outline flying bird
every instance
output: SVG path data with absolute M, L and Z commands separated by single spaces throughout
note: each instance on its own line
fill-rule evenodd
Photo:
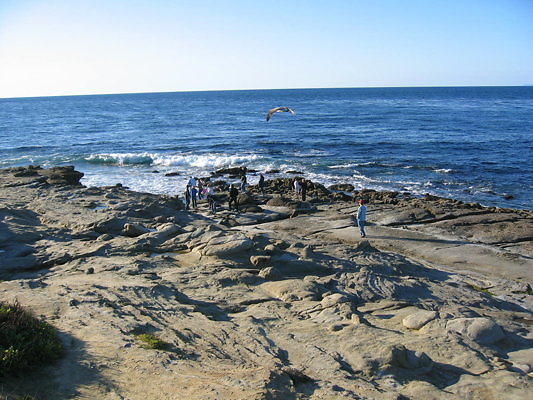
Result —
M 270 121 L 269 120 L 274 113 L 279 112 L 290 112 L 291 114 L 295 114 L 295 112 L 291 109 L 287 107 L 277 107 L 270 109 L 267 113 L 266 117 L 266 121 Z

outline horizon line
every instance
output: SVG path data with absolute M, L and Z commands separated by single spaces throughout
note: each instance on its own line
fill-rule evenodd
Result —
M 385 89 L 418 88 L 472 88 L 477 87 L 481 88 L 500 87 L 531 87 L 533 84 L 524 84 L 522 85 L 435 85 L 391 86 L 345 86 L 323 87 L 309 87 L 279 88 L 265 88 L 243 89 L 214 89 L 190 90 L 149 91 L 129 92 L 94 93 L 74 94 L 40 95 L 30 96 L 22 96 L 0 97 L 0 100 L 19 99 L 33 99 L 38 98 L 61 97 L 97 96 L 124 95 L 149 94 L 191 93 L 214 92 L 226 92 L 249 91 L 272 91 L 295 90 L 309 90 L 332 89 Z

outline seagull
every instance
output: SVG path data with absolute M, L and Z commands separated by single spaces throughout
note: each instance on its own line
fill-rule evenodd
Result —
M 279 112 L 290 112 L 291 114 L 295 114 L 295 112 L 291 109 L 287 107 L 277 107 L 270 109 L 267 113 L 266 117 L 266 121 L 270 121 L 269 120 L 274 113 Z

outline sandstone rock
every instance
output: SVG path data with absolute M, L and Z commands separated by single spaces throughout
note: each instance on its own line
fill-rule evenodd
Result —
M 330 295 L 329 295 L 322 298 L 321 302 L 321 306 L 324 308 L 333 306 L 340 303 L 348 302 L 351 300 L 346 296 L 344 295 L 339 293 L 335 293 Z
M 317 300 L 319 291 L 314 283 L 310 282 L 305 282 L 299 279 L 290 279 L 288 280 L 262 283 L 261 288 L 268 294 L 283 301 Z
M 280 207 L 287 207 L 293 203 L 293 201 L 284 197 L 280 196 L 275 196 L 268 200 L 266 204 L 269 206 Z
M 145 235 L 146 238 L 149 238 L 157 242 L 162 242 L 176 235 L 184 232 L 182 228 L 175 224 L 171 223 L 165 223 L 158 226 L 154 232 L 149 230 Z
M 271 243 L 274 245 L 280 248 L 281 249 L 286 249 L 290 247 L 292 245 L 286 241 L 282 240 L 275 240 Z
M 314 380 L 308 376 L 300 370 L 297 369 L 292 367 L 283 367 L 281 370 L 288 375 L 295 385 L 303 383 L 311 382 Z
M 266 280 L 278 280 L 282 278 L 280 271 L 273 267 L 268 267 L 261 269 L 258 274 L 258 276 Z
M 478 343 L 488 345 L 496 342 L 506 337 L 499 325 L 489 318 L 481 317 L 477 318 L 457 318 L 447 322 L 446 327 L 447 331 L 458 333 L 465 336 Z
M 527 374 L 533 372 L 533 348 L 524 349 L 515 351 L 507 353 L 508 361 L 512 362 L 513 366 L 514 367 L 522 371 Z
M 303 243 L 299 242 L 293 242 L 288 248 L 289 251 L 293 251 L 295 249 L 302 249 L 306 246 Z
M 328 327 L 328 330 L 332 332 L 338 332 L 342 330 L 346 325 L 345 324 L 335 323 Z
M 343 192 L 334 192 L 336 193 L 331 193 L 329 196 L 332 201 L 339 201 L 348 202 L 353 200 L 352 196 L 349 195 Z
M 260 206 L 256 205 L 249 205 L 243 207 L 242 211 L 248 213 L 262 213 L 263 211 L 263 210 Z
M 360 373 L 368 377 L 373 376 L 373 372 L 372 361 L 359 352 L 357 348 L 355 348 L 352 342 L 349 341 L 342 344 L 343 355 L 346 362 L 347 361 L 353 371 Z
M 269 244 L 264 247 L 264 251 L 268 254 L 273 254 L 280 251 L 276 246 L 272 244 Z
M 286 255 L 272 257 L 273 265 L 281 271 L 284 276 L 292 276 L 319 275 L 325 273 L 329 268 L 329 267 L 320 263 L 312 261 L 302 260 L 291 258 L 295 255 L 286 254 Z
M 45 176 L 49 184 L 68 185 L 80 185 L 80 179 L 85 175 L 79 171 L 75 171 L 73 166 L 63 166 L 61 167 L 53 167 L 48 169 L 44 169 L 38 170 L 38 174 Z
M 255 255 L 250 257 L 250 261 L 254 266 L 259 267 L 264 267 L 271 266 L 271 258 L 272 257 L 268 256 Z
M 140 274 L 140 270 L 137 268 L 129 268 L 125 270 L 125 273 L 128 275 L 138 275 Z
M 313 249 L 309 246 L 305 246 L 302 250 L 301 254 L 302 258 L 306 259 L 310 259 L 317 255 L 313 252 Z
M 337 324 L 341 322 L 347 325 L 355 323 L 352 319 L 353 313 L 352 305 L 348 302 L 344 302 L 335 304 L 320 311 L 317 315 L 313 316 L 313 320 L 318 323 L 323 324 Z
M 409 329 L 417 330 L 421 328 L 429 322 L 437 317 L 437 311 L 421 310 L 404 318 L 402 322 L 405 327 Z
M 358 307 L 358 311 L 366 313 L 371 313 L 376 311 L 387 310 L 393 310 L 401 308 L 406 306 L 406 303 L 398 301 L 392 300 L 383 299 L 376 302 L 369 302 L 365 304 Z
M 417 375 L 422 375 L 431 371 L 434 364 L 430 357 L 426 354 L 424 352 L 409 350 L 403 345 L 395 345 L 391 346 L 386 346 L 384 350 L 382 350 L 381 357 L 382 367 L 386 370 L 397 368 L 399 367 Z
M 125 225 L 125 219 L 119 218 L 112 216 L 108 216 L 102 220 L 94 222 L 88 225 L 88 228 L 93 230 L 100 234 L 115 233 L 121 233 Z
M 255 200 L 252 196 L 247 193 L 239 193 L 238 198 L 237 196 L 237 201 L 239 205 L 255 205 Z
M 452 394 L 446 394 L 446 392 L 441 391 L 434 385 L 428 382 L 416 380 L 407 383 L 402 390 L 403 396 L 399 397 L 398 400 L 403 399 L 412 399 L 435 400 L 453 400 L 458 398 Z
M 234 217 L 233 219 L 231 216 L 225 216 L 218 222 L 221 226 L 222 225 L 229 227 L 234 227 L 239 225 L 239 224 Z
M 25 167 L 17 167 L 9 169 L 13 174 L 14 177 L 25 177 L 34 176 L 38 175 L 37 171 L 43 169 L 39 166 L 30 166 L 32 165 Z
M 123 228 L 122 232 L 125 236 L 132 237 L 136 237 L 147 233 L 151 231 L 147 228 L 139 224 L 127 223 L 126 223 Z
M 210 215 L 181 212 L 170 198 L 135 193 L 121 188 L 89 189 L 42 184 L 38 172 L 26 170 L 17 178 L 0 171 L 0 291 L 1 299 L 17 299 L 59 327 L 69 351 L 42 376 L 43 398 L 66 398 L 79 389 L 83 398 L 122 397 L 164 398 L 381 399 L 525 399 L 530 391 L 531 353 L 527 345 L 531 332 L 531 318 L 514 300 L 531 297 L 529 260 L 514 250 L 531 248 L 531 211 L 502 211 L 465 207 L 456 202 L 368 191 L 362 195 L 370 200 L 373 222 L 409 209 L 427 209 L 438 221 L 412 225 L 409 230 L 375 227 L 376 235 L 358 247 L 355 228 L 348 225 L 354 204 L 333 204 L 320 186 L 316 185 L 317 201 L 327 201 L 317 214 L 272 223 L 234 216 L 235 230 L 220 226 Z M 477 318 L 489 314 L 511 333 L 498 349 L 480 346 L 445 329 L 449 317 Z M 3 381 L 0 396 L 23 397 L 36 394 L 34 376 L 25 374 Z M 146 350 L 135 345 L 134 333 L 152 333 L 171 345 L 171 351 Z M 492 227 L 510 241 L 500 247 L 506 251 L 491 253 L 495 246 L 463 246 L 466 237 L 500 240 L 499 234 L 484 230 Z M 158 228 L 133 239 L 119 235 L 126 223 Z M 398 324 L 417 329 L 430 317 L 414 306 L 438 309 L 440 319 L 424 326 L 424 334 L 412 333 Z M 275 189 L 288 198 L 295 198 L 290 180 L 280 180 Z M 496 296 L 482 295 L 465 284 L 469 281 L 483 282 Z M 252 267 L 250 255 L 269 256 L 272 261 L 266 268 Z M 434 260 L 438 252 L 457 254 L 459 263 Z M 66 392 L 58 393 L 51 377 L 60 377 Z M 467 276 L 474 264 L 485 277 Z M 400 202 L 393 207 L 386 204 L 392 200 Z M 216 256 L 203 256 L 212 249 Z M 429 355 L 439 361 L 434 367 Z M 95 273 L 82 277 L 94 267 Z M 196 251 L 183 251 L 188 245 Z
M 233 254 L 248 250 L 253 247 L 253 241 L 243 235 L 237 234 L 232 235 L 217 237 L 208 242 L 206 246 L 201 250 L 202 254 L 210 256 L 224 256 Z
M 251 172 L 254 170 L 248 170 L 247 167 L 230 167 L 228 168 L 223 168 L 215 171 L 212 175 L 215 176 L 227 175 L 240 176 L 247 173 L 247 172 Z
M 99 235 L 96 240 L 99 241 L 108 241 L 113 239 L 113 236 L 109 234 L 101 234 L 103 235 Z
M 328 189 L 333 190 L 349 192 L 353 192 L 355 188 L 354 187 L 352 184 L 335 184 L 330 186 L 329 185 Z
M 377 222 L 382 225 L 393 226 L 414 223 L 435 218 L 435 216 L 427 209 L 411 207 L 408 209 L 400 212 L 396 214 L 388 216 Z

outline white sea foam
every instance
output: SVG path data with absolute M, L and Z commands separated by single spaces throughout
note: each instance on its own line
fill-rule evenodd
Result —
M 216 168 L 240 164 L 257 160 L 258 156 L 254 154 L 248 155 L 207 154 L 209 155 L 201 155 L 197 156 L 193 155 L 188 157 L 189 165 L 193 167 L 208 168 Z
M 330 169 L 345 169 L 358 167 L 361 164 L 355 163 L 348 163 L 344 164 L 334 165 L 327 167 Z
M 316 149 L 311 149 L 307 151 L 298 151 L 291 154 L 295 157 L 299 158 L 316 157 L 325 157 L 333 155 L 332 154 L 332 153 L 327 151 Z
M 452 173 L 453 171 L 453 169 L 447 168 L 443 168 L 439 169 L 435 169 L 432 171 L 439 173 Z
M 92 154 L 84 159 L 92 163 L 122 165 L 139 165 L 172 166 L 178 166 L 204 168 L 216 168 L 254 161 L 258 159 L 258 156 L 254 154 L 242 155 L 214 154 L 176 154 L 154 153 L 142 152 L 144 153 L 116 153 Z

